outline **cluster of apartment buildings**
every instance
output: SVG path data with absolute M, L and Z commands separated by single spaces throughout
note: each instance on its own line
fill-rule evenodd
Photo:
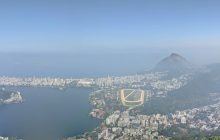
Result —
M 56 87 L 75 86 L 90 87 L 94 86 L 103 87 L 124 87 L 139 88 L 144 87 L 149 85 L 156 89 L 167 90 L 175 89 L 185 84 L 185 81 L 189 80 L 188 79 L 188 77 L 184 75 L 176 79 L 161 81 L 160 79 L 167 74 L 165 73 L 156 72 L 156 73 L 139 74 L 124 76 L 117 76 L 119 77 L 111 76 L 99 78 L 83 78 L 79 79 L 67 78 L 56 78 L 46 77 L 42 78 L 38 77 L 39 78 L 33 77 L 26 78 L 12 77 L 5 77 L 7 76 L 0 77 L 0 85 L 5 86 L 43 86 Z
M 166 116 L 162 117 L 153 116 L 141 115 L 130 115 L 129 110 L 123 112 L 117 111 L 116 110 L 113 114 L 106 118 L 105 123 L 106 124 L 98 135 L 98 139 L 111 140 L 124 140 L 137 139 L 150 140 L 148 139 L 155 140 L 153 139 L 161 140 L 165 140 L 169 138 L 167 138 L 158 134 L 159 123 L 163 123 L 166 124 L 167 120 Z
M 39 86 L 56 87 L 63 87 L 67 85 L 69 85 L 74 82 L 77 81 L 79 80 L 77 79 L 72 79 L 56 78 L 49 78 L 51 77 L 43 78 L 38 78 L 34 77 L 26 78 L 10 77 L 8 77 L 2 76 L 4 77 L 0 77 L 0 85 L 5 86 Z
M 187 84 L 187 83 L 191 78 L 191 76 L 189 75 L 181 75 L 180 77 L 169 79 L 171 80 L 158 80 L 150 83 L 150 85 L 152 89 L 152 90 L 157 91 L 154 93 L 158 96 L 162 95 L 162 96 L 167 94 L 169 92 L 180 88 Z
M 184 110 L 182 111 L 178 111 L 174 114 L 172 114 L 172 120 L 169 122 L 172 124 L 177 124 L 182 123 L 188 125 L 189 128 L 197 128 L 203 131 L 214 131 L 220 128 L 220 102 L 217 103 L 212 105 L 208 105 L 200 108 L 196 108 Z
M 122 112 L 116 110 L 113 114 L 106 118 L 105 123 L 105 127 L 103 127 L 101 132 L 98 135 L 98 139 L 111 140 L 137 139 L 139 138 L 148 140 L 149 139 L 160 139 L 162 140 L 167 138 L 158 134 L 158 128 L 163 126 L 162 130 L 163 129 L 173 126 L 171 125 L 176 125 L 181 124 L 185 125 L 189 128 L 194 128 L 199 129 L 202 131 L 214 131 L 220 128 L 220 102 L 199 108 L 188 109 L 181 111 L 177 111 L 173 113 L 166 115 L 157 114 L 151 115 L 130 115 L 129 110 Z
M 164 77 L 165 73 L 161 73 L 157 72 L 157 73 L 138 74 L 131 75 L 125 76 L 116 77 L 112 76 L 113 77 L 108 76 L 108 77 L 99 78 L 95 79 L 94 83 L 100 87 L 112 87 L 117 86 L 115 87 L 124 86 L 135 86 L 139 87 L 144 86 L 147 82 L 159 80 L 163 75 Z

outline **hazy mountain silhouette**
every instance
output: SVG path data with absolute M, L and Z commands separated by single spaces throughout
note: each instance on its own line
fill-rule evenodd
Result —
M 180 55 L 176 53 L 172 53 L 171 55 L 165 58 L 159 62 L 153 70 L 153 71 L 162 72 L 166 72 L 164 71 L 171 73 L 176 73 L 174 74 L 188 72 L 192 70 L 193 69 L 193 65 L 189 62 L 183 57 Z

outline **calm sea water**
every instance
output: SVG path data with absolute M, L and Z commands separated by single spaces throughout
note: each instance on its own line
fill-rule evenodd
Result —
M 88 114 L 91 108 L 89 101 L 89 94 L 92 89 L 73 88 L 62 91 L 56 89 L 46 88 L 40 88 L 22 87 L 16 88 L 8 87 L 7 89 L 17 90 L 21 92 L 25 100 L 25 102 L 21 104 L 15 104 L 0 106 L 0 135 L 5 136 L 17 136 L 26 140 L 55 140 L 59 139 L 63 137 L 72 136 L 76 135 L 81 134 L 86 131 L 92 130 L 94 128 L 99 125 L 99 120 L 95 119 L 89 117 Z
M 85 77 L 95 77 L 113 75 L 120 75 L 133 74 L 137 72 L 141 72 L 147 69 L 151 69 L 162 57 L 160 56 L 166 56 L 166 52 L 164 55 L 151 53 L 153 54 L 144 53 L 136 54 L 17 54 L 19 53 L 11 54 L 0 54 L 0 67 L 1 65 L 0 75 L 25 77 L 30 76 L 37 76 L 68 77 L 80 78 Z

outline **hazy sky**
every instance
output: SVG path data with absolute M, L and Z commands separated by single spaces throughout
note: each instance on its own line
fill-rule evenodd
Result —
M 160 50 L 169 49 L 175 51 L 190 51 L 198 53 L 199 49 L 204 55 L 207 51 L 216 55 L 217 59 L 220 51 L 220 0 L 0 0 L 0 52 L 60 52 L 101 51 L 132 51 L 153 49 Z

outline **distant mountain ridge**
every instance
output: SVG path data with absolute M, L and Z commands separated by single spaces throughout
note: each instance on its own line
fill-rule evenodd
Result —
M 153 70 L 154 71 L 160 72 L 164 72 L 175 73 L 175 74 L 180 73 L 184 73 L 192 70 L 194 66 L 188 61 L 187 60 L 187 59 L 180 55 L 176 53 L 171 53 L 171 55 L 161 60 L 156 66 Z

